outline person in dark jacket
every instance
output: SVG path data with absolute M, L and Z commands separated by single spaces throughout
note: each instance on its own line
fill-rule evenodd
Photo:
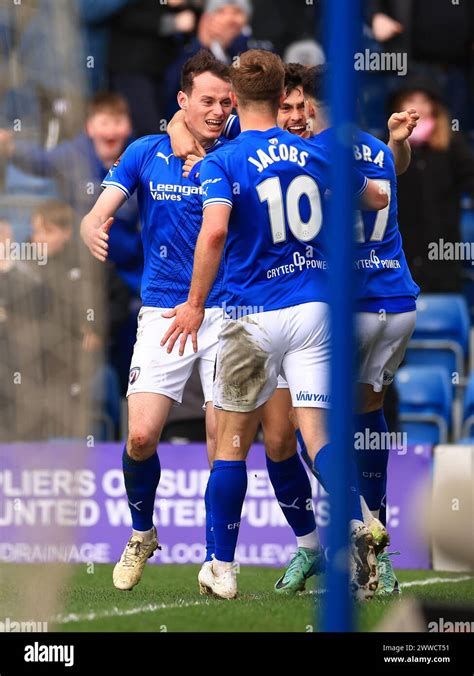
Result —
M 277 53 L 282 57 L 289 44 L 306 39 L 314 39 L 315 33 L 315 20 L 316 22 L 316 34 L 321 37 L 322 24 L 321 20 L 322 14 L 321 3 L 302 0 L 295 2 L 284 0 L 254 0 L 251 25 L 254 39 L 258 41 L 263 40 L 270 41 Z
M 444 96 L 449 99 L 451 112 L 454 118 L 459 120 L 462 129 L 467 130 L 473 121 L 470 116 L 469 104 L 471 99 L 469 91 L 473 87 L 474 57 L 474 2 L 433 2 L 433 0 L 367 0 L 367 19 L 376 40 L 384 52 L 399 52 L 407 55 L 409 76 L 422 76 L 436 80 Z M 393 79 L 389 88 L 393 88 L 394 83 Z
M 413 81 L 393 95 L 389 105 L 391 113 L 413 107 L 421 114 L 418 125 L 409 139 L 412 152 L 411 163 L 406 172 L 398 178 L 398 209 L 400 230 L 403 237 L 405 254 L 414 279 L 423 292 L 461 292 L 461 275 L 462 261 L 446 253 L 450 243 L 454 245 L 460 242 L 460 198 L 463 193 L 474 195 L 474 154 L 461 132 L 452 130 L 450 118 L 442 99 L 432 85 L 423 81 Z
M 90 92 L 96 92 L 104 90 L 108 87 L 108 75 L 107 68 L 111 18 L 125 6 L 132 4 L 135 0 L 98 0 L 75 0 L 82 26 L 85 58 L 93 58 L 92 67 L 87 68 Z
M 165 80 L 166 102 L 166 116 L 169 120 L 179 108 L 176 99 L 176 95 L 180 88 L 181 71 L 184 63 L 202 49 L 209 50 L 217 59 L 230 65 L 235 57 L 250 48 L 259 47 L 272 50 L 273 46 L 268 40 L 264 44 L 253 39 L 249 23 L 252 7 L 250 0 L 207 0 L 204 6 L 204 11 L 198 23 L 196 35 L 187 43 L 167 69 Z
M 166 104 L 163 83 L 166 69 L 178 55 L 183 46 L 183 37 L 192 33 L 196 25 L 196 13 L 193 2 L 186 0 L 169 0 L 165 3 L 157 0 L 136 0 L 115 14 L 110 22 L 109 56 L 108 60 L 111 88 L 121 93 L 128 101 L 131 108 L 133 126 L 137 136 L 166 132 L 166 126 L 164 118 Z

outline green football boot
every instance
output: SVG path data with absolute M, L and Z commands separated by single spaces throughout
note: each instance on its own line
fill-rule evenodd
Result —
M 399 555 L 401 552 L 392 552 L 382 551 L 377 556 L 377 564 L 379 575 L 379 584 L 375 596 L 380 597 L 396 596 L 401 594 L 401 589 L 394 570 L 390 557 L 393 555 Z
M 294 555 L 282 577 L 275 583 L 274 588 L 277 593 L 294 594 L 299 591 L 304 591 L 306 580 L 315 575 L 319 575 L 325 571 L 326 561 L 324 551 L 322 547 L 315 551 L 315 550 L 300 547 Z

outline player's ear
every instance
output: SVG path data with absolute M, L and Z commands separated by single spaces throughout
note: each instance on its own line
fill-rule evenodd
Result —
M 180 90 L 177 96 L 177 100 L 178 104 L 181 109 L 186 110 L 188 106 L 188 97 L 186 93 Z
M 286 98 L 286 95 L 284 91 L 282 91 L 279 101 L 279 106 L 280 108 L 283 104 Z
M 238 108 L 238 101 L 236 96 L 234 92 L 232 90 L 230 93 L 230 96 L 233 108 Z
M 307 98 L 306 101 L 308 111 L 308 115 L 311 119 L 316 117 L 316 109 L 313 103 L 310 98 Z

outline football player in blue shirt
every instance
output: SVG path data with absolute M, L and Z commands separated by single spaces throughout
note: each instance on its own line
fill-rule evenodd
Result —
M 321 109 L 313 94 L 314 90 L 315 69 L 294 63 L 285 65 L 285 95 L 279 106 L 277 121 L 279 127 L 303 138 L 312 138 L 314 130 L 321 131 L 329 125 L 321 119 Z M 285 468 L 291 461 L 295 467 L 297 463 L 296 447 L 290 441 L 293 428 L 288 419 L 288 411 L 296 426 L 295 416 L 291 408 L 291 399 L 284 389 L 285 381 L 279 376 L 278 393 L 263 406 L 262 425 L 265 441 L 268 430 L 274 430 L 285 442 L 286 455 L 280 459 L 288 461 L 282 465 L 277 456 L 266 457 L 269 476 L 280 504 L 285 501 L 279 495 L 288 482 L 287 476 L 282 476 Z M 391 133 L 389 142 L 395 156 L 398 174 L 407 168 L 410 158 L 410 149 L 406 139 L 417 118 L 415 110 L 392 117 L 390 121 Z M 184 156 L 189 153 L 184 166 L 185 176 L 200 170 L 196 165 L 199 158 L 195 140 L 190 134 L 185 124 L 177 115 L 170 129 L 174 151 Z M 311 550 L 298 551 L 297 558 L 292 560 L 284 574 L 275 585 L 276 592 L 302 589 L 305 577 L 311 570 L 306 556 L 311 556 Z M 379 551 L 388 539 L 387 529 L 381 529 L 379 524 L 369 513 L 367 516 Z M 223 133 L 230 138 L 236 138 L 240 132 L 240 120 L 234 115 L 229 118 Z M 361 465 L 362 454 L 358 453 L 359 480 L 364 490 L 373 484 L 365 478 L 371 469 Z M 294 510 L 282 509 L 290 526 L 294 529 L 295 516 Z M 299 429 L 295 432 L 302 449 L 303 457 L 311 467 Z M 362 212 L 365 218 L 375 219 L 375 212 Z M 384 562 L 387 556 L 385 552 L 379 552 L 378 559 Z M 383 564 L 384 571 L 393 571 L 392 566 Z M 383 593 L 384 585 L 380 585 L 377 593 Z M 390 576 L 384 573 L 383 580 L 387 581 Z M 371 454 L 366 453 L 363 457 L 367 461 Z M 318 81 L 320 91 L 322 82 L 320 75 Z M 379 471 L 379 465 L 374 470 L 376 475 Z M 385 209 L 380 214 L 387 214 Z M 374 516 L 379 517 L 374 509 Z M 318 109 L 320 113 L 315 120 Z M 374 502 L 372 495 L 370 501 Z
M 128 405 L 128 437 L 122 459 L 125 484 L 132 518 L 133 532 L 113 573 L 113 581 L 116 589 L 131 590 L 140 580 L 146 561 L 159 546 L 153 520 L 155 497 L 161 471 L 157 445 L 171 407 L 181 403 L 184 388 L 197 362 L 205 399 L 209 458 L 215 451 L 215 421 L 212 403 L 212 382 L 218 335 L 222 318 L 222 271 L 218 273 L 205 305 L 202 337 L 198 353 L 189 348 L 183 358 L 169 353 L 160 346 L 160 340 L 171 321 L 166 315 L 167 310 L 186 300 L 192 271 L 194 249 L 202 219 L 202 189 L 182 177 L 182 162 L 173 154 L 168 135 L 148 135 L 131 144 L 103 181 L 104 191 L 82 222 L 81 233 L 92 254 L 102 262 L 107 258 L 109 233 L 117 209 L 137 190 L 145 258 L 141 293 L 143 305 L 139 313 L 137 336 L 129 374 Z M 232 107 L 228 69 L 207 51 L 201 51 L 184 65 L 178 101 L 186 116 L 186 122 L 206 152 L 214 151 L 222 142 L 220 138 Z M 206 528 L 208 539 L 212 536 L 210 524 L 207 520 Z M 206 507 L 210 503 L 206 493 Z
M 299 425 L 318 476 L 331 493 L 327 469 L 332 457 L 325 433 L 324 412 L 329 406 L 329 337 L 327 257 L 328 234 L 323 226 L 324 195 L 328 187 L 328 158 L 306 142 L 276 127 L 276 115 L 283 91 L 284 67 L 279 57 L 259 49 L 244 53 L 230 73 L 244 131 L 238 138 L 201 163 L 200 176 L 203 193 L 204 221 L 196 247 L 192 282 L 187 302 L 175 309 L 176 319 L 163 337 L 162 345 L 168 344 L 169 352 L 180 337 L 179 352 L 184 354 L 189 335 L 195 351 L 199 349 L 197 335 L 203 320 L 205 303 L 220 265 L 224 246 L 226 303 L 249 310 L 238 319 L 225 319 L 219 342 L 213 398 L 218 412 L 218 443 L 209 488 L 216 546 L 215 558 L 201 583 L 220 598 L 236 598 L 237 586 L 233 563 L 247 481 L 245 460 L 261 416 L 261 408 L 274 392 L 280 372 L 288 382 Z M 363 522 L 355 479 L 346 489 L 351 502 L 353 558 L 352 587 L 358 599 L 372 598 L 377 585 L 376 561 L 371 536 Z M 356 171 L 353 184 L 367 208 L 382 209 L 388 204 L 386 194 Z
M 295 593 L 305 589 L 306 582 L 311 576 L 321 574 L 325 568 L 325 553 L 320 541 L 312 501 L 312 488 L 298 452 L 294 428 L 289 416 L 291 408 L 291 398 L 286 381 L 279 375 L 276 391 L 261 409 L 261 424 L 265 449 L 266 464 L 269 478 L 282 511 L 295 536 L 297 548 L 286 568 L 274 585 L 275 592 L 281 594 Z M 183 111 L 179 111 L 168 126 L 171 142 L 176 155 L 186 159 L 189 154 L 197 161 L 205 154 L 197 141 L 190 133 L 184 119 Z M 223 131 L 224 137 L 235 138 L 240 132 L 240 123 L 237 115 L 230 115 Z M 287 113 L 288 129 L 293 132 L 294 125 L 300 123 L 300 107 L 298 102 L 297 110 Z M 205 568 L 211 564 L 206 561 L 197 579 L 208 576 Z M 231 305 L 227 304 L 225 308 L 228 314 L 236 314 Z M 289 98 L 283 102 L 289 107 L 293 100 Z M 206 594 L 206 587 L 201 585 L 202 592 Z
M 359 131 L 354 140 L 354 157 L 362 174 L 379 182 L 389 194 L 389 205 L 379 212 L 361 211 L 356 214 L 356 241 L 358 284 L 356 327 L 360 360 L 358 401 L 359 407 L 356 417 L 356 440 L 374 432 L 382 436 L 388 431 L 383 412 L 385 392 L 402 360 L 415 324 L 416 297 L 419 291 L 410 274 L 403 251 L 397 219 L 396 176 L 404 172 L 409 165 L 411 153 L 408 138 L 420 117 L 414 109 L 391 115 L 388 124 L 390 137 L 387 145 L 368 133 Z M 286 97 L 279 109 L 278 124 L 292 133 L 327 144 L 328 152 L 332 133 L 322 94 L 324 69 L 308 68 L 299 64 L 287 64 L 285 68 L 285 83 Z M 386 526 L 385 510 L 388 454 L 387 445 L 372 453 L 358 444 L 355 450 L 360 491 L 375 520 L 371 520 L 370 513 L 366 517 L 378 546 L 377 557 L 381 573 L 377 596 L 385 596 L 400 591 L 389 555 L 382 545 L 389 535 L 380 531 L 379 519 Z M 228 131 L 230 138 L 239 131 L 238 121 L 234 120 Z M 305 454 L 301 436 L 297 430 L 298 438 Z
M 369 510 L 376 519 L 371 530 L 376 540 L 380 534 L 376 532 L 379 521 L 386 526 L 385 511 L 389 437 L 383 409 L 385 394 L 404 356 L 406 348 L 415 327 L 416 301 L 419 289 L 412 278 L 404 255 L 397 217 L 397 176 L 405 171 L 409 164 L 411 153 L 408 139 L 419 118 L 414 108 L 391 115 L 388 124 L 390 137 L 387 145 L 375 137 L 360 130 L 356 133 L 353 146 L 356 165 L 364 175 L 377 181 L 389 195 L 389 205 L 379 212 L 361 211 L 356 214 L 356 256 L 355 265 L 358 279 L 355 323 L 359 362 L 358 409 L 355 418 L 355 439 L 374 439 L 373 433 L 377 434 L 381 443 L 377 450 L 367 449 L 358 442 L 355 446 L 355 456 L 361 493 Z M 329 147 L 331 142 L 330 115 L 323 96 L 324 69 L 305 69 L 304 88 L 309 107 L 313 113 L 311 123 L 315 143 Z M 378 546 L 377 554 L 380 577 L 377 597 L 400 593 L 400 589 L 389 555 L 384 547 Z M 366 522 L 370 522 L 370 514 L 366 514 Z

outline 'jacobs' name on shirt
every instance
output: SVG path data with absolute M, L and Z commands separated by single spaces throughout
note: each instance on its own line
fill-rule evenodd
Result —
M 267 152 L 261 149 L 257 149 L 256 154 L 257 158 L 253 157 L 248 157 L 248 161 L 252 164 L 257 167 L 258 172 L 260 173 L 269 166 L 282 160 L 296 163 L 299 167 L 304 167 L 309 154 L 307 151 L 301 151 L 295 146 L 289 146 L 283 143 L 276 145 L 269 145 Z

